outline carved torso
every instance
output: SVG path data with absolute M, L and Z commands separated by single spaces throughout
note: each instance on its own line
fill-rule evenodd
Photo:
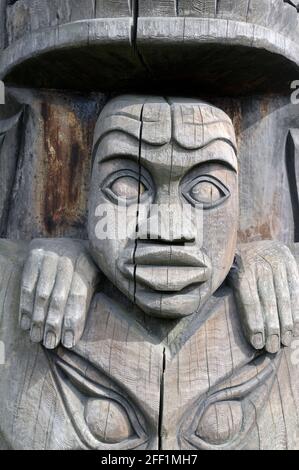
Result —
M 105 294 L 100 293 L 95 296 L 83 337 L 75 349 L 70 352 L 61 347 L 52 354 L 39 345 L 35 345 L 18 329 L 18 303 L 16 294 L 19 289 L 21 269 L 26 250 L 8 242 L 1 242 L 1 265 L 5 267 L 1 287 L 5 292 L 1 308 L 1 334 L 7 341 L 7 361 L 0 379 L 1 395 L 1 434 L 4 440 L 1 445 L 5 448 L 24 449 L 83 449 L 87 448 L 110 449 L 218 449 L 286 449 L 299 447 L 299 437 L 297 433 L 299 395 L 294 379 L 298 373 L 298 368 L 292 360 L 292 349 L 286 349 L 275 355 L 259 354 L 250 347 L 244 338 L 234 300 L 229 288 L 221 288 L 210 301 L 208 318 L 203 322 L 199 315 L 193 317 L 186 328 L 173 339 L 171 333 L 161 341 L 134 317 L 134 313 L 119 305 Z

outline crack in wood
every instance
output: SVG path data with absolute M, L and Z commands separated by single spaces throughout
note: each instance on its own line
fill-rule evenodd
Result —
M 293 7 L 296 8 L 297 12 L 299 12 L 299 3 L 296 3 L 296 4 L 291 0 L 283 0 L 284 2 L 284 3 L 288 4 Z
M 136 254 L 138 246 L 139 219 L 139 209 L 141 194 L 140 195 L 141 181 L 141 160 L 142 144 L 143 122 L 143 114 L 145 103 L 144 103 L 141 109 L 140 118 L 140 124 L 139 143 L 138 166 L 138 173 L 139 171 L 138 178 L 139 176 L 138 185 L 138 195 L 137 206 L 136 217 L 135 240 L 135 244 L 133 256 L 134 274 L 134 304 L 136 304 L 136 292 L 137 288 L 136 273 L 137 269 L 136 258 Z
M 299 196 L 297 179 L 298 175 L 298 171 L 297 169 L 299 165 L 298 159 L 299 129 L 290 129 L 287 139 L 286 152 L 286 166 L 288 178 L 291 201 L 292 208 L 294 221 L 294 241 L 295 243 L 299 242 Z
M 160 395 L 159 412 L 159 416 L 158 437 L 158 450 L 162 450 L 163 442 L 163 432 L 162 428 L 163 424 L 163 420 L 164 398 L 164 383 L 166 367 L 166 349 L 164 346 L 163 350 L 162 363 L 162 370 L 160 386 Z

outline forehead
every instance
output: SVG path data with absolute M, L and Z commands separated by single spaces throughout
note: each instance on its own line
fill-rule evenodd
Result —
M 205 159 L 213 159 L 213 153 L 211 149 L 215 147 L 214 143 L 218 142 L 218 148 L 222 147 L 221 153 L 225 154 L 229 164 L 236 167 L 236 144 L 234 128 L 229 117 L 221 110 L 205 103 L 184 100 L 160 98 L 124 97 L 113 101 L 107 105 L 98 120 L 95 131 L 94 142 L 95 152 L 102 143 L 97 156 L 100 160 L 112 157 L 114 153 L 120 156 L 126 153 L 131 157 L 149 159 L 154 165 L 157 154 L 164 154 L 167 162 L 167 153 L 176 154 L 182 166 L 187 159 L 188 167 L 191 162 L 198 163 L 205 153 Z M 140 156 L 140 143 L 142 151 Z
M 116 158 L 125 160 L 130 159 L 135 160 L 137 164 L 141 164 L 151 171 L 156 172 L 162 171 L 167 173 L 171 170 L 173 176 L 180 176 L 194 166 L 204 163 L 213 161 L 222 162 L 230 166 L 237 172 L 238 166 L 236 155 L 233 147 L 225 141 L 219 140 L 215 140 L 203 148 L 193 150 L 189 149 L 183 149 L 175 143 L 171 142 L 162 146 L 155 146 L 144 143 L 140 146 L 137 140 L 120 132 L 113 132 L 105 136 L 102 140 L 97 150 L 96 161 L 102 163 Z

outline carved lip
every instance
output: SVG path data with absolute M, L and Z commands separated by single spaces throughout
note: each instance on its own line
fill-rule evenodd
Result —
M 185 247 L 173 246 L 157 246 L 153 245 L 149 247 L 141 244 L 137 249 L 134 257 L 131 250 L 128 257 L 124 257 L 119 263 L 119 268 L 128 279 L 135 279 L 140 283 L 156 291 L 171 292 L 176 292 L 181 291 L 185 288 L 194 284 L 201 284 L 209 280 L 212 271 L 210 259 L 203 253 L 199 251 L 191 250 Z
M 124 272 L 133 279 L 135 277 L 137 281 L 150 288 L 157 291 L 171 292 L 180 291 L 193 284 L 199 284 L 208 280 L 210 276 L 210 271 L 206 268 L 182 267 L 177 267 L 138 265 L 124 265 Z
M 134 257 L 134 261 L 130 259 L 130 263 L 139 265 L 162 266 L 185 267 L 189 267 L 208 268 L 210 265 L 210 261 L 206 255 L 202 252 L 193 248 L 180 246 L 175 246 L 171 245 L 167 246 L 153 245 L 149 246 L 141 243 L 137 245 L 137 249 Z

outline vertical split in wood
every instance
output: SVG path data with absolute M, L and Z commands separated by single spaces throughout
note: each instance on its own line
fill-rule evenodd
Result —
M 4 49 L 6 45 L 6 0 L 0 0 L 0 49 Z
M 163 350 L 162 367 L 160 393 L 159 415 L 158 439 L 158 450 L 162 450 L 163 448 L 163 424 L 164 404 L 164 400 L 165 382 L 166 360 L 166 350 L 164 346 Z
M 290 194 L 293 213 L 294 221 L 294 241 L 295 243 L 299 242 L 299 196 L 298 189 L 299 167 L 299 129 L 291 129 L 289 133 L 287 138 L 286 153 L 286 165 L 289 184 Z
M 136 254 L 138 246 L 139 221 L 139 209 L 141 194 L 140 195 L 141 183 L 141 160 L 142 144 L 143 122 L 143 114 L 145 103 L 142 106 L 140 116 L 140 122 L 139 143 L 138 166 L 138 173 L 139 171 L 138 178 L 139 178 L 138 185 L 138 193 L 137 208 L 136 215 L 135 244 L 133 256 L 134 274 L 134 304 L 136 304 L 136 294 L 137 286 L 136 273 L 137 269 L 136 260 Z
M 137 0 L 131 0 L 131 7 L 132 21 L 131 40 L 131 44 L 136 53 L 137 50 L 137 29 L 138 25 L 139 7 L 139 1 Z

